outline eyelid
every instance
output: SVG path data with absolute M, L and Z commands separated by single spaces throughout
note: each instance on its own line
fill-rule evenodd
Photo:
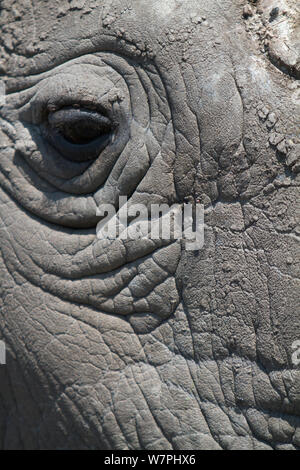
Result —
M 72 122 L 77 123 L 80 119 L 84 118 L 88 119 L 96 124 L 101 124 L 104 126 L 111 127 L 112 123 L 106 116 L 99 112 L 92 110 L 84 108 L 74 108 L 66 107 L 57 111 L 51 112 L 48 116 L 48 120 L 49 124 L 55 126 L 59 127 L 59 125 L 64 124 L 68 121 L 68 124 L 72 124 Z
M 109 88 L 107 84 L 107 89 L 104 93 L 100 92 L 103 85 L 103 80 L 99 83 L 97 76 L 97 83 L 94 83 L 93 86 L 86 90 L 86 84 L 83 84 L 73 76 L 67 73 L 61 73 L 55 76 L 47 78 L 39 84 L 35 86 L 35 92 L 28 102 L 19 109 L 19 116 L 20 120 L 36 125 L 39 125 L 46 121 L 50 113 L 57 111 L 66 107 L 78 107 L 88 109 L 99 113 L 108 117 L 112 110 L 111 102 L 109 100 Z

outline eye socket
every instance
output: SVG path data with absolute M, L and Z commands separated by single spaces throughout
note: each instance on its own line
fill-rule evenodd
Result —
M 99 112 L 86 109 L 77 109 L 68 107 L 52 112 L 48 116 L 48 122 L 46 128 L 44 128 L 44 135 L 49 142 L 66 158 L 73 161 L 85 161 L 95 159 L 99 154 L 107 145 L 111 139 L 113 128 L 111 121 L 105 116 Z

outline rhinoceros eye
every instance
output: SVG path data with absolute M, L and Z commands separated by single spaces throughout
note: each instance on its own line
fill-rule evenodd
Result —
M 83 161 L 95 159 L 110 141 L 113 129 L 111 121 L 105 116 L 99 112 L 86 109 L 77 109 L 69 107 L 49 113 L 47 126 L 44 130 L 44 134 L 47 140 L 66 158 L 73 161 Z

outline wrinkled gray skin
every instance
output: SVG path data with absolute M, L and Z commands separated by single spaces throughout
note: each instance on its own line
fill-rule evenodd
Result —
M 300 368 L 292 363 L 292 343 L 300 339 L 297 229 L 297 180 L 299 145 L 297 138 L 297 81 L 299 77 L 294 2 L 225 0 L 219 1 L 190 0 L 18 1 L 1 1 L 1 76 L 7 88 L 6 105 L 0 109 L 0 281 L 0 336 L 7 344 L 7 366 L 0 366 L 0 444 L 2 448 L 65 449 L 300 449 Z M 180 242 L 105 242 L 96 239 L 96 204 L 116 201 L 119 195 L 128 195 L 131 203 L 200 201 L 205 204 L 205 244 L 202 250 L 189 253 Z M 70 162 L 45 140 L 41 130 L 56 109 L 74 105 L 90 108 L 101 106 L 116 125 L 113 138 L 93 162 Z M 270 11 L 279 4 L 279 16 L 270 22 Z M 290 3 L 282 14 L 282 3 Z

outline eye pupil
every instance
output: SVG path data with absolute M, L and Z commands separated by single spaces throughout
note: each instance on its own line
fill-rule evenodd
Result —
M 109 132 L 109 128 L 105 133 L 105 129 L 99 129 L 99 126 L 94 125 L 84 120 L 78 122 L 71 125 L 67 124 L 58 129 L 59 131 L 64 138 L 71 143 L 79 145 L 83 145 L 91 142 L 96 139 L 102 134 Z

